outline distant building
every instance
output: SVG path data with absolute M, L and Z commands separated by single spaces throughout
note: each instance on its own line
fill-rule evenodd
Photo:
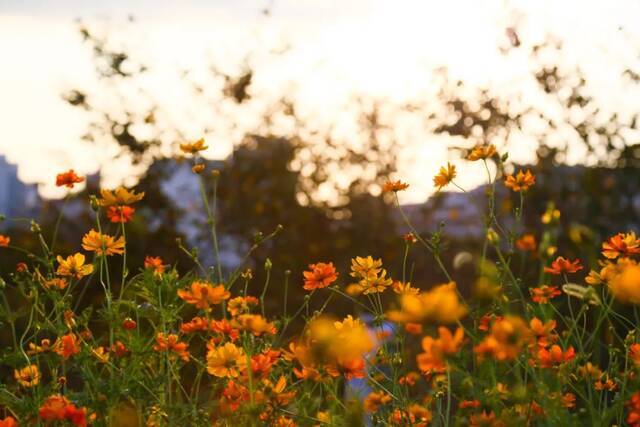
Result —
M 37 186 L 32 184 L 26 184 L 19 180 L 16 166 L 7 162 L 4 156 L 0 156 L 0 214 L 8 218 L 15 217 L 29 217 L 34 215 L 40 205 L 40 198 L 37 190 Z

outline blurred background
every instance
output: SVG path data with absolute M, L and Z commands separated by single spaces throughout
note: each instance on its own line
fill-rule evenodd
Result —
M 640 3 L 633 0 L 546 1 L 468 0 L 433 1 L 223 0 L 160 1 L 0 0 L 0 213 L 7 216 L 0 227 L 15 243 L 35 249 L 36 243 L 24 218 L 36 218 L 50 234 L 66 193 L 54 185 L 56 174 L 72 168 L 89 179 L 66 205 L 57 250 L 64 255 L 77 251 L 81 237 L 94 223 L 87 196 L 124 183 L 147 193 L 128 232 L 130 266 L 141 266 L 145 255 L 158 256 L 188 272 L 194 263 L 175 246 L 178 238 L 209 264 L 213 258 L 197 183 L 189 163 L 178 158 L 178 144 L 204 137 L 210 147 L 201 154 L 221 174 L 217 206 L 224 268 L 237 267 L 259 231 L 267 235 L 281 223 L 285 230 L 251 255 L 246 265 L 255 269 L 255 289 L 261 289 L 262 266 L 268 256 L 274 263 L 274 280 L 281 284 L 286 270 L 292 271 L 292 283 L 301 284 L 301 271 L 311 262 L 334 261 L 346 282 L 349 259 L 358 255 L 382 257 L 392 272 L 401 269 L 406 229 L 390 198 L 381 195 L 381 185 L 392 177 L 412 184 L 400 197 L 401 204 L 420 232 L 442 231 L 443 258 L 449 267 L 461 250 L 473 255 L 482 247 L 486 173 L 482 163 L 460 160 L 471 146 L 488 142 L 509 153 L 508 170 L 531 167 L 538 179 L 525 205 L 524 228 L 512 230 L 540 235 L 540 217 L 551 207 L 562 213 L 557 232 L 561 254 L 593 261 L 601 239 L 620 231 L 638 230 L 640 222 L 640 142 L 638 128 L 640 85 Z M 412 250 L 411 268 L 414 285 L 424 288 L 443 279 L 428 254 L 416 248 Z M 459 190 L 436 193 L 431 179 L 447 161 L 457 166 Z M 11 272 L 24 257 L 19 251 L 0 252 L 0 274 Z M 468 288 L 478 266 L 472 263 L 455 274 L 463 289 Z M 504 217 L 519 200 L 501 190 L 499 207 Z M 274 296 L 283 287 L 271 286 Z

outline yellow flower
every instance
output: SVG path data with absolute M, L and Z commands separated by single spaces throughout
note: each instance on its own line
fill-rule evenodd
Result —
M 192 143 L 188 143 L 180 144 L 180 150 L 187 154 L 195 154 L 208 148 L 209 147 L 205 145 L 205 141 L 204 138 L 202 138 Z
M 362 293 L 366 294 L 382 292 L 393 283 L 392 279 L 386 277 L 387 272 L 382 268 L 382 259 L 375 260 L 370 256 L 365 257 L 358 257 L 352 259 L 351 276 L 359 279 L 357 284 L 350 285 L 349 293 Z
M 108 363 L 109 359 L 109 355 L 102 346 L 100 346 L 93 349 L 91 350 L 93 355 L 99 362 L 104 363 Z
M 466 307 L 460 302 L 456 289 L 455 281 L 450 283 L 439 285 L 428 291 L 417 295 L 405 293 L 400 298 L 400 310 L 390 311 L 387 315 L 390 320 L 401 323 L 420 323 L 424 322 L 447 323 L 454 323 L 466 315 L 467 311 Z
M 355 277 L 365 277 L 371 273 L 376 273 L 380 272 L 382 264 L 382 259 L 375 260 L 370 256 L 366 257 L 357 257 L 351 260 L 352 263 L 350 276 Z
M 75 253 L 77 254 L 71 255 L 64 259 L 60 256 L 57 256 L 57 260 L 59 264 L 56 274 L 60 276 L 72 276 L 79 280 L 83 277 L 93 273 L 93 264 L 85 264 L 85 256 L 80 253 Z
M 98 205 L 105 207 L 119 205 L 129 205 L 137 202 L 143 199 L 145 192 L 137 193 L 136 194 L 135 190 L 128 190 L 121 186 L 113 190 L 108 190 L 104 189 L 100 191 L 102 198 L 98 200 Z
M 25 387 L 31 387 L 35 386 L 39 383 L 41 374 L 37 365 L 30 365 L 18 370 L 14 370 L 14 376 L 19 384 Z
M 640 267 L 636 262 L 626 258 L 625 260 L 618 263 L 616 270 L 608 281 L 608 285 L 610 290 L 618 301 L 625 303 L 640 304 Z
M 124 253 L 125 241 L 123 235 L 116 239 L 112 236 L 100 233 L 92 229 L 82 238 L 82 247 L 88 251 L 94 251 L 98 255 L 107 255 L 120 254 Z
M 480 145 L 473 148 L 470 153 L 466 158 L 471 161 L 483 160 L 492 157 L 496 152 L 496 147 L 492 144 L 487 145 Z
M 308 325 L 306 333 L 307 343 L 312 350 L 312 354 L 320 359 L 324 362 L 332 362 L 359 359 L 373 348 L 374 343 L 371 336 L 363 322 L 349 315 L 342 321 L 333 321 L 328 317 L 319 317 L 311 321 Z
M 434 185 L 436 186 L 438 191 L 439 191 L 453 181 L 456 176 L 456 167 L 448 162 L 446 167 L 441 167 L 438 174 L 433 178 Z
M 237 377 L 239 373 L 238 365 L 242 363 L 242 358 L 246 357 L 241 349 L 237 347 L 232 343 L 227 343 L 219 347 L 210 347 L 210 348 L 207 354 L 207 372 L 212 375 L 220 378 L 227 377 Z

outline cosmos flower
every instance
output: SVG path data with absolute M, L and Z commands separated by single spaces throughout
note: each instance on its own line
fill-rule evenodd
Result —
M 69 256 L 65 259 L 60 256 L 56 258 L 59 264 L 56 274 L 60 276 L 72 276 L 79 280 L 79 279 L 92 273 L 94 268 L 92 264 L 85 264 L 85 257 L 82 253 L 78 253 Z
M 437 187 L 437 191 L 439 191 L 453 181 L 456 176 L 456 167 L 448 162 L 446 167 L 441 167 L 438 174 L 433 178 L 434 185 Z
M 382 190 L 383 193 L 392 192 L 396 193 L 400 191 L 402 191 L 408 188 L 409 184 L 404 183 L 398 180 L 399 181 L 389 181 L 384 184 Z
M 515 192 L 525 192 L 529 190 L 529 188 L 535 184 L 535 176 L 528 169 L 525 173 L 521 170 L 515 175 L 508 175 L 505 179 L 505 186 L 509 188 Z
M 640 240 L 633 231 L 628 233 L 620 233 L 610 238 L 602 244 L 602 255 L 609 259 L 615 259 L 618 257 L 628 257 L 634 255 L 640 254 Z
M 64 186 L 68 188 L 73 188 L 75 184 L 84 182 L 85 178 L 78 176 L 72 168 L 66 172 L 58 174 L 56 177 L 56 186 L 60 187 Z
M 551 263 L 551 267 L 545 267 L 543 272 L 549 273 L 554 275 L 558 275 L 566 273 L 575 273 L 583 268 L 579 259 L 573 261 L 566 259 L 563 257 L 559 257 Z
M 239 375 L 241 360 L 245 358 L 244 352 L 233 343 L 226 343 L 219 347 L 210 346 L 207 356 L 207 372 L 211 375 L 222 378 L 225 377 L 230 378 L 234 378 Z
M 555 297 L 561 295 L 562 293 L 557 286 L 550 286 L 544 285 L 539 287 L 533 288 L 530 291 L 532 296 L 532 300 L 537 303 L 541 304 L 545 304 Z
M 304 280 L 304 284 L 303 288 L 306 290 L 314 290 L 327 287 L 337 280 L 338 274 L 332 262 L 327 263 L 319 262 L 320 263 L 310 264 L 308 271 L 303 272 Z
M 113 223 L 126 223 L 131 221 L 135 213 L 135 208 L 127 205 L 119 205 L 115 206 L 109 206 L 106 214 L 108 219 Z
M 187 154 L 196 154 L 201 151 L 208 149 L 209 147 L 205 145 L 205 141 L 204 138 L 200 138 L 200 139 L 194 142 L 190 143 L 186 143 L 180 144 L 180 150 Z
M 117 254 L 124 254 L 125 242 L 124 236 L 120 236 L 117 240 L 112 236 L 98 232 L 92 229 L 82 238 L 82 246 L 84 250 L 96 252 L 97 255 L 101 256 L 105 255 L 107 256 Z
M 467 159 L 471 161 L 483 160 L 492 157 L 496 152 L 496 147 L 492 143 L 488 145 L 479 145 L 473 148 L 469 154 L 468 153 Z
M 181 289 L 177 291 L 177 295 L 187 303 L 193 305 L 199 309 L 207 309 L 212 305 L 216 305 L 221 303 L 230 297 L 230 293 L 225 289 L 224 285 L 213 286 L 207 282 L 195 281 L 190 284 L 190 290 L 183 290 Z
M 39 384 L 41 375 L 38 366 L 33 364 L 27 366 L 23 368 L 14 370 L 14 377 L 19 384 L 27 388 L 35 386 Z
M 139 201 L 142 200 L 145 194 L 144 192 L 136 193 L 135 190 L 129 190 L 122 186 L 120 186 L 114 190 L 102 189 L 100 192 L 102 197 L 98 200 L 98 204 L 104 207 L 115 206 L 130 205 Z

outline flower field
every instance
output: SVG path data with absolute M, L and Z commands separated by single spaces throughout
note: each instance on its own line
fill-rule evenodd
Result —
M 392 197 L 405 226 L 403 264 L 393 266 L 368 254 L 354 254 L 350 265 L 337 265 L 331 259 L 309 260 L 308 270 L 290 272 L 283 284 L 270 281 L 270 273 L 280 266 L 265 261 L 266 280 L 254 294 L 248 291 L 255 274 L 246 264 L 228 272 L 220 263 L 216 203 L 207 196 L 220 178 L 217 170 L 208 170 L 198 153 L 207 148 L 204 140 L 179 145 L 200 181 L 216 264 L 203 266 L 196 255 L 180 245 L 174 249 L 192 255 L 192 270 L 181 275 L 171 260 L 148 254 L 143 265 L 129 265 L 127 258 L 127 226 L 145 200 L 143 192 L 128 188 L 104 189 L 89 200 L 96 221 L 71 253 L 57 251 L 55 238 L 48 242 L 36 221 L 31 221 L 31 237 L 40 249 L 26 250 L 10 235 L 0 235 L 0 252 L 15 251 L 24 259 L 0 280 L 0 322 L 8 344 L 0 349 L 0 427 L 40 425 L 107 426 L 340 426 L 379 425 L 402 426 L 640 426 L 640 334 L 638 330 L 640 295 L 640 239 L 628 229 L 599 243 L 600 259 L 573 258 L 558 251 L 555 227 L 562 213 L 551 207 L 540 220 L 541 234 L 527 230 L 522 220 L 529 188 L 536 185 L 536 177 L 530 169 L 505 173 L 506 153 L 499 153 L 493 145 L 479 146 L 467 153 L 466 161 L 496 164 L 496 173 L 487 172 L 487 213 L 478 219 L 486 231 L 471 291 L 458 287 L 456 273 L 443 261 L 440 234 L 419 234 L 396 198 L 410 184 L 390 179 L 383 188 L 384 197 Z M 410 257 L 419 255 L 441 278 L 440 283 L 413 283 Z M 496 214 L 496 193 L 503 186 L 518 200 L 505 223 Z M 436 188 L 456 187 L 457 168 L 447 163 L 433 179 Z M 57 175 L 56 185 L 70 189 L 85 180 L 72 170 Z M 283 288 L 278 314 L 265 307 L 275 286 Z M 348 316 L 337 316 L 330 309 L 339 298 L 353 309 Z M 302 305 L 292 306 L 287 296 L 294 287 L 306 293 Z M 279 229 L 257 238 L 251 250 L 278 236 Z M 99 298 L 89 300 L 87 289 L 98 289 Z

